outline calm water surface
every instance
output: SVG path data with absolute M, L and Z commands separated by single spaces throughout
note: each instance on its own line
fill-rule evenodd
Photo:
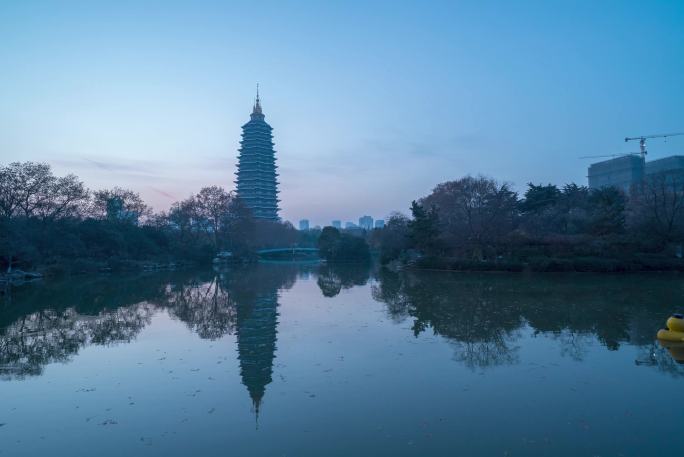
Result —
M 655 456 L 679 451 L 684 417 L 684 366 L 677 363 L 684 350 L 662 348 L 653 337 L 671 312 L 683 309 L 684 277 L 675 275 L 485 275 L 432 272 L 399 274 L 356 266 L 260 265 L 245 269 L 124 276 L 85 277 L 21 287 L 0 299 L 0 455 L 15 456 L 429 456 Z

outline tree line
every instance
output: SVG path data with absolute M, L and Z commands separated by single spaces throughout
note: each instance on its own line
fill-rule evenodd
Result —
M 529 184 L 521 196 L 509 185 L 484 176 L 469 176 L 437 185 L 430 194 L 411 203 L 410 217 L 397 212 L 389 217 L 384 228 L 356 234 L 327 227 L 320 231 L 296 231 L 291 224 L 255 219 L 246 205 L 235 194 L 217 186 L 206 187 L 186 199 L 173 204 L 168 211 L 154 212 L 135 191 L 120 188 L 89 190 L 76 175 L 55 176 L 48 164 L 28 162 L 0 165 L 0 270 L 37 269 L 50 273 L 139 268 L 146 263 L 209 262 L 220 251 L 230 251 L 236 259 L 251 261 L 259 248 L 291 246 L 319 247 L 321 256 L 331 262 L 365 262 L 377 251 L 382 263 L 401 263 L 421 267 L 473 270 L 606 271 L 684 269 L 681 257 L 684 238 L 684 182 L 676 176 L 661 174 L 652 176 L 626 192 L 613 188 L 591 189 L 578 185 Z
M 650 177 L 626 192 L 614 187 L 592 189 L 575 184 L 562 186 L 529 184 L 521 197 L 509 185 L 484 176 L 469 176 L 437 185 L 430 194 L 411 203 L 411 217 L 396 213 L 389 218 L 384 228 L 375 235 L 373 243 L 379 250 L 382 263 L 403 262 L 418 266 L 454 269 L 473 269 L 563 271 L 605 271 L 683 269 L 681 244 L 684 240 L 684 183 L 674 175 L 662 174 Z
M 155 213 L 143 200 L 137 192 L 117 187 L 111 189 L 89 190 L 76 175 L 55 176 L 48 164 L 29 162 L 0 165 L 0 268 L 6 271 L 14 268 L 31 269 L 39 268 L 50 273 L 136 268 L 148 262 L 208 262 L 220 251 L 231 251 L 236 258 L 246 260 L 253 258 L 255 250 L 265 247 L 289 245 L 298 241 L 299 234 L 290 223 L 272 222 L 255 219 L 248 208 L 235 194 L 217 186 L 206 187 L 182 201 L 173 204 L 169 210 Z

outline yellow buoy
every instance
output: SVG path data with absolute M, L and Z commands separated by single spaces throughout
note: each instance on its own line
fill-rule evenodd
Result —
M 661 340 L 679 342 L 684 341 L 684 332 L 682 332 L 660 329 L 657 334 L 657 338 Z
M 680 364 L 684 364 L 684 348 L 680 346 L 676 346 L 678 347 L 669 347 L 667 348 L 670 353 L 670 354 L 675 361 Z
M 659 340 L 659 344 L 670 353 L 671 357 L 679 364 L 684 364 L 684 342 L 674 342 Z
M 674 314 L 667 320 L 666 324 L 668 329 L 675 332 L 684 332 L 684 316 L 681 314 Z

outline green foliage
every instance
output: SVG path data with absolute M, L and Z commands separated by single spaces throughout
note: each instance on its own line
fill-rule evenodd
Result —
M 519 272 L 525 270 L 525 264 L 518 261 L 499 260 L 485 261 L 474 259 L 465 259 L 442 257 L 424 257 L 415 261 L 411 266 L 423 269 L 438 269 L 460 271 L 500 271 Z
M 684 185 L 674 177 L 662 176 L 651 177 L 628 196 L 616 188 L 590 190 L 584 186 L 568 184 L 560 188 L 552 184 L 542 185 L 529 184 L 521 200 L 505 185 L 484 177 L 468 177 L 439 184 L 431 194 L 412 204 L 412 218 L 404 224 L 400 219 L 393 229 L 381 232 L 378 243 L 383 263 L 397 258 L 418 267 L 484 271 L 491 269 L 516 271 L 524 268 L 536 271 L 596 271 L 600 272 L 679 269 L 683 262 L 672 255 L 679 251 L 684 240 Z M 638 257 L 646 252 L 653 257 L 644 262 Z
M 549 184 L 545 186 L 528 183 L 528 188 L 525 193 L 524 198 L 520 203 L 520 210 L 525 213 L 530 212 L 538 212 L 550 207 L 557 205 L 562 194 L 560 190 L 555 185 Z
M 426 208 L 435 208 L 439 231 L 439 248 L 448 255 L 454 255 L 483 260 L 497 256 L 500 246 L 504 239 L 515 227 L 518 208 L 517 195 L 506 184 L 481 176 L 475 177 L 467 176 L 460 179 L 439 184 L 431 194 L 421 200 L 421 205 Z
M 410 247 L 411 240 L 409 234 L 409 220 L 406 216 L 396 213 L 391 215 L 384 227 L 380 230 L 375 231 L 378 235 L 378 242 L 380 253 L 380 260 L 382 264 L 386 264 L 391 261 L 399 258 L 403 252 Z
M 323 258 L 330 262 L 366 262 L 370 260 L 370 250 L 368 244 L 364 238 L 341 232 L 337 229 L 333 227 L 325 227 L 322 231 L 318 241 L 319 255 Z
M 408 224 L 408 235 L 416 248 L 422 252 L 428 254 L 435 254 L 438 248 L 438 241 L 439 229 L 438 225 L 439 219 L 437 209 L 435 205 L 430 206 L 427 210 L 420 204 L 414 200 L 411 205 L 411 210 L 413 218 Z
M 250 211 L 238 197 L 216 186 L 202 188 L 199 193 L 173 205 L 168 213 L 153 214 L 137 192 L 116 187 L 108 190 L 88 191 L 75 176 L 55 177 L 48 165 L 25 162 L 0 167 L 0 268 L 41 269 L 46 272 L 57 274 L 77 272 L 142 268 L 146 264 L 185 261 L 209 263 L 218 251 L 229 250 L 235 259 L 252 259 L 257 248 L 274 246 L 287 246 L 296 243 L 297 233 L 290 224 L 254 220 Z
M 624 232 L 626 218 L 625 214 L 626 200 L 625 194 L 619 190 L 613 187 L 594 190 L 589 194 L 590 216 L 590 232 L 596 235 L 606 235 L 620 233 Z
M 327 259 L 332 258 L 335 254 L 335 250 L 337 249 L 341 235 L 339 230 L 331 226 L 326 226 L 328 227 L 324 227 L 318 240 L 318 246 L 319 252 L 321 257 Z
M 481 176 L 469 176 L 437 185 L 429 195 L 411 203 L 411 218 L 393 213 L 383 229 L 353 233 L 329 227 L 319 231 L 298 232 L 288 223 L 254 220 L 249 208 L 234 194 L 213 185 L 173 205 L 167 213 L 154 214 L 135 191 L 119 188 L 90 192 L 74 174 L 57 178 L 47 164 L 29 162 L 0 165 L 0 269 L 36 269 L 58 273 L 138 268 L 149 262 L 189 261 L 207 263 L 220 251 L 230 251 L 233 259 L 251 260 L 257 249 L 288 246 L 319 247 L 321 256 L 331 262 L 358 262 L 370 259 L 369 238 L 382 263 L 398 260 L 425 267 L 464 270 L 488 270 L 583 271 L 684 270 L 683 261 L 674 257 L 684 242 L 684 185 L 676 176 L 654 175 L 632 190 L 629 197 L 616 188 L 593 190 L 572 183 L 564 186 L 529 184 L 522 199 L 506 184 Z

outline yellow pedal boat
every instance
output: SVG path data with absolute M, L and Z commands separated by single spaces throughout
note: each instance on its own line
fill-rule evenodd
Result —
M 658 339 L 666 341 L 679 342 L 684 342 L 684 332 L 680 332 L 662 329 L 658 331 L 657 336 Z
M 684 332 L 684 315 L 680 314 L 673 314 L 666 322 L 667 327 L 670 331 L 677 332 Z

